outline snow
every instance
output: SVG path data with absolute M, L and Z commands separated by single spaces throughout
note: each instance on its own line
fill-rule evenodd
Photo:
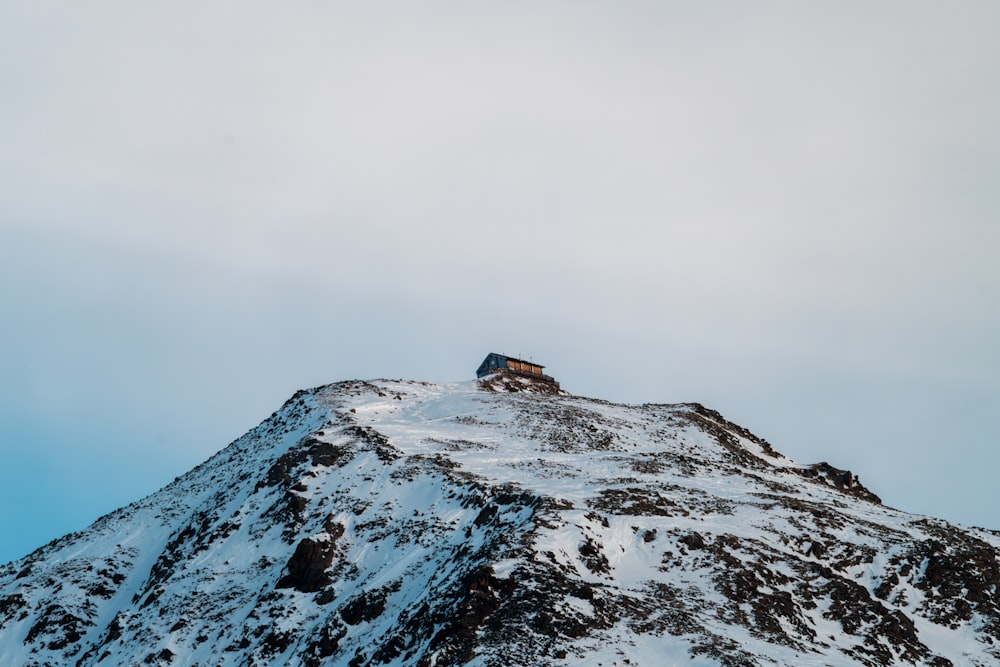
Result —
M 338 654 L 349 657 L 399 633 L 425 601 L 453 589 L 474 564 L 489 565 L 494 578 L 515 582 L 540 561 L 609 598 L 645 606 L 669 589 L 680 601 L 699 600 L 688 625 L 670 625 L 669 605 L 656 610 L 644 631 L 638 617 L 559 641 L 567 656 L 551 664 L 608 665 L 718 665 L 720 660 L 700 648 L 713 636 L 751 654 L 762 665 L 863 665 L 848 652 L 862 642 L 834 618 L 829 594 L 806 606 L 794 585 L 807 567 L 835 567 L 834 557 L 845 557 L 837 575 L 875 592 L 911 546 L 930 539 L 926 519 L 850 497 L 824 483 L 807 481 L 799 474 L 805 467 L 732 430 L 728 446 L 706 428 L 730 428 L 690 406 L 627 406 L 564 395 L 489 393 L 477 381 L 443 384 L 384 381 L 332 385 L 303 393 L 216 456 L 157 493 L 99 520 L 87 531 L 61 539 L 0 572 L 0 602 L 20 595 L 26 614 L 5 620 L 0 606 L 0 667 L 62 664 L 73 647 L 103 647 L 84 656 L 82 665 L 116 666 L 132 665 L 165 648 L 175 656 L 172 665 L 300 664 L 303 643 L 323 630 L 333 612 L 365 596 L 382 597 L 387 611 L 345 626 Z M 788 594 L 816 639 L 805 638 L 787 617 L 778 617 L 780 632 L 799 643 L 778 644 L 753 624 L 753 605 L 733 602 L 719 589 L 725 574 L 696 544 L 682 541 L 692 534 L 716 545 L 730 539 L 727 555 L 748 571 L 763 567 L 772 581 L 756 584 L 756 596 Z M 925 646 L 956 664 L 997 664 L 983 618 L 976 616 L 951 628 L 930 621 L 919 568 L 892 589 Z M 336 550 L 328 599 L 275 584 L 286 573 L 294 546 L 306 538 Z M 349 452 L 334 466 L 301 459 L 288 490 L 268 481 L 268 470 L 309 439 Z M 46 638 L 24 641 L 52 601 L 84 622 L 80 637 L 63 646 Z M 496 517 L 483 515 L 486 489 L 523 493 L 548 503 L 538 509 L 522 504 L 495 504 Z M 552 609 L 573 618 L 594 619 L 601 613 L 594 601 L 566 594 Z M 292 644 L 268 656 L 265 638 L 285 634 L 296 637 Z M 486 642 L 469 665 L 494 665 L 498 658 Z M 384 437 L 389 454 L 362 440 L 356 427 Z M 605 569 L 585 561 L 581 546 L 597 544 Z M 293 521 L 285 514 L 289 497 L 301 499 L 301 516 Z M 997 549 L 1000 538 L 986 530 L 967 533 Z M 103 581 L 112 594 L 94 595 L 95 585 Z M 429 646 L 429 637 L 410 647 L 418 654 Z M 108 638 L 113 620 L 120 628 L 120 639 Z M 387 664 L 409 664 L 401 653 Z

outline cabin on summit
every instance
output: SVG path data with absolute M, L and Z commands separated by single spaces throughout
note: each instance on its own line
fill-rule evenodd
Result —
M 504 373 L 531 378 L 558 385 L 554 378 L 543 373 L 543 365 L 495 353 L 489 353 L 477 370 L 477 377 L 481 378 L 496 373 Z

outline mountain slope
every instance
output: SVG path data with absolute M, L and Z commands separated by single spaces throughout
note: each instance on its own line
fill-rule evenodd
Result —
M 917 664 L 991 665 L 1000 661 L 999 535 L 888 509 L 850 473 L 825 464 L 801 466 L 778 454 L 766 442 L 699 405 L 621 405 L 570 396 L 526 379 L 495 376 L 484 381 L 447 385 L 400 381 L 344 382 L 298 393 L 262 424 L 163 490 L 0 569 L 0 667 L 36 665 L 526 665 L 555 664 L 856 665 Z

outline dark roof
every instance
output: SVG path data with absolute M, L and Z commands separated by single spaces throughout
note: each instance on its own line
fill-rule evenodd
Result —
M 492 355 L 503 358 L 509 361 L 514 361 L 526 364 L 537 366 L 540 368 L 544 368 L 543 365 L 533 361 L 520 359 L 512 356 L 495 353 L 490 353 L 487 358 Z

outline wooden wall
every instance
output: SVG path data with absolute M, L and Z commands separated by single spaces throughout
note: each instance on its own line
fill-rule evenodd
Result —
M 544 367 L 530 363 L 509 359 L 507 361 L 508 368 L 515 371 L 537 375 L 543 375 L 543 368 Z

